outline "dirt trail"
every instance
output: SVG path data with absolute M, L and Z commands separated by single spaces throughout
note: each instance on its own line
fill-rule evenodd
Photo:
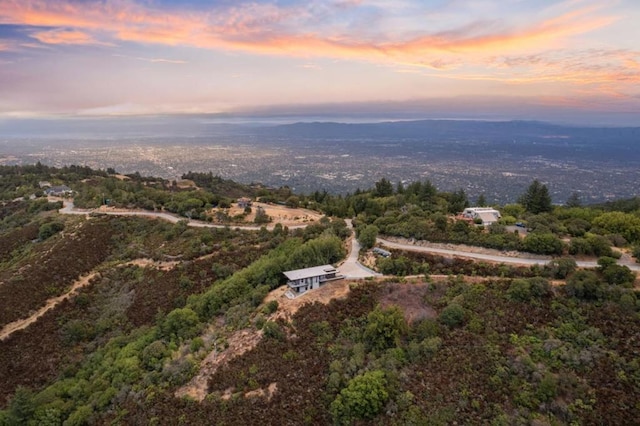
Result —
M 91 280 L 98 275 L 98 272 L 93 272 L 75 281 L 70 290 L 66 293 L 60 296 L 48 300 L 45 305 L 29 317 L 25 319 L 18 320 L 8 324 L 0 331 L 0 340 L 3 340 L 7 338 L 16 331 L 21 330 L 27 327 L 38 320 L 42 316 L 51 309 L 58 305 L 62 301 L 67 299 L 74 295 L 79 289 L 88 285 Z
M 181 263 L 180 261 L 156 261 L 152 259 L 146 258 L 140 258 L 128 262 L 123 265 L 137 266 L 144 268 L 153 267 L 151 268 L 156 268 L 163 271 L 167 271 L 171 270 Z
M 189 397 L 199 401 L 204 400 L 208 393 L 208 380 L 217 370 L 221 366 L 251 350 L 259 343 L 262 337 L 262 332 L 252 328 L 236 331 L 228 340 L 229 347 L 220 351 L 214 349 L 201 363 L 199 373 L 188 383 L 175 392 L 175 397 Z M 289 299 L 284 295 L 289 287 L 283 286 L 273 291 L 265 298 L 264 303 L 274 300 L 278 301 L 279 306 L 277 311 L 268 317 L 270 321 L 281 317 L 288 321 L 302 305 L 317 301 L 326 305 L 332 299 L 345 297 L 349 292 L 349 280 L 338 280 L 326 284 L 318 289 L 310 291 L 294 299 Z M 263 395 L 269 397 L 276 391 L 273 383 Z M 206 341 L 209 336 L 202 336 Z
M 190 397 L 200 402 L 208 395 L 208 381 L 211 375 L 213 375 L 220 366 L 254 348 L 262 338 L 262 332 L 255 329 L 245 329 L 235 332 L 228 340 L 229 347 L 221 351 L 215 349 L 202 361 L 198 374 L 190 380 L 190 382 L 178 389 L 175 393 L 175 397 Z

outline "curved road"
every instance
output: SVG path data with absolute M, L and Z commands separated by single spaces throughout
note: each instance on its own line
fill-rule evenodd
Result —
M 529 258 L 492 255 L 455 250 L 445 249 L 392 242 L 378 237 L 377 242 L 387 247 L 409 251 L 435 253 L 447 256 L 455 256 L 501 263 L 530 266 L 547 264 L 553 258 Z M 87 215 L 94 212 L 99 214 L 121 216 L 141 216 L 166 220 L 173 223 L 186 219 L 169 213 L 142 211 L 110 211 L 80 210 L 75 208 L 72 200 L 65 200 L 63 208 L 58 211 L 63 214 Z M 341 272 L 349 278 L 363 278 L 381 275 L 360 264 L 357 260 L 360 246 L 356 238 L 352 237 L 352 244 L 350 255 L 340 267 Z M 227 228 L 255 231 L 261 228 L 256 226 L 244 226 L 222 225 L 193 220 L 188 220 L 187 226 L 213 228 Z M 592 268 L 598 266 L 596 261 L 577 261 L 577 266 L 585 268 Z M 640 265 L 625 263 L 624 265 L 636 272 L 640 271 Z M 308 225 L 295 225 L 287 228 L 292 229 L 303 228 Z M 352 220 L 346 220 L 348 227 L 352 229 Z M 274 225 L 269 225 L 266 229 L 273 229 Z
M 188 219 L 171 214 L 160 212 L 138 211 L 104 211 L 76 209 L 72 200 L 63 200 L 63 208 L 58 211 L 62 214 L 85 215 L 93 213 L 118 216 L 139 216 L 162 219 L 174 223 Z M 360 250 L 360 245 L 355 237 L 351 237 L 351 248 L 349 256 L 339 267 L 340 272 L 347 278 L 356 279 L 377 276 L 381 275 L 367 268 L 358 262 L 358 254 Z M 257 231 L 261 228 L 257 226 L 238 226 L 214 224 L 193 220 L 188 220 L 188 226 L 206 228 L 229 228 L 253 231 Z M 307 224 L 288 226 L 289 229 L 305 228 Z M 353 228 L 351 220 L 346 220 L 349 229 Z M 275 225 L 269 225 L 266 229 L 273 229 Z
M 361 247 L 354 234 L 350 237 L 351 241 L 351 247 L 348 258 L 339 267 L 340 273 L 344 275 L 347 278 L 354 279 L 380 276 L 382 275 L 364 266 L 358 261 L 358 257 Z M 353 226 L 351 220 L 346 220 L 348 228 L 352 230 Z
M 455 256 L 508 264 L 524 265 L 528 266 L 535 265 L 545 265 L 553 258 L 549 257 L 544 259 L 527 258 L 492 255 L 455 250 L 445 249 L 392 242 L 381 238 L 377 238 L 377 242 L 387 247 L 397 249 L 410 251 L 434 253 L 449 256 Z M 577 261 L 577 266 L 585 268 L 591 268 L 599 266 L 596 261 Z M 635 272 L 640 271 L 640 265 L 635 264 L 623 264 Z
M 230 225 L 215 224 L 189 219 L 168 213 L 137 210 L 101 211 L 96 209 L 76 209 L 72 200 L 63 200 L 63 208 L 58 211 L 62 214 L 85 215 L 94 213 L 100 215 L 127 216 L 142 216 L 152 218 L 159 218 L 174 223 L 181 221 L 187 221 L 188 226 L 206 228 L 228 228 L 255 231 L 260 230 L 262 226 Z M 305 225 L 296 225 L 288 226 L 288 229 L 297 229 L 307 227 L 306 223 Z M 274 229 L 275 224 L 265 226 L 270 230 Z

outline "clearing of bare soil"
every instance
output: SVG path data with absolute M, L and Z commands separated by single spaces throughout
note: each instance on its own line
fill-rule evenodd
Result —
M 201 363 L 199 372 L 185 385 L 178 389 L 175 393 L 175 397 L 189 397 L 201 402 L 207 395 L 209 377 L 215 373 L 218 368 L 236 357 L 240 356 L 252 349 L 258 344 L 262 337 L 262 331 L 254 329 L 245 329 L 237 331 L 227 340 L 228 346 L 226 349 L 220 350 L 216 347 Z M 215 333 L 210 330 L 209 334 Z
M 181 263 L 178 261 L 156 261 L 152 259 L 146 258 L 140 258 L 128 262 L 124 265 L 131 266 L 137 266 L 143 268 L 154 268 L 163 271 L 169 271 L 175 268 L 175 267 Z
M 430 284 L 426 283 L 398 284 L 400 283 L 387 283 L 383 288 L 381 295 L 380 304 L 382 308 L 388 308 L 392 306 L 397 306 L 402 310 L 406 321 L 412 323 L 425 319 L 433 319 L 437 317 L 437 312 L 430 306 L 425 303 L 425 296 L 428 290 Z
M 33 314 L 27 318 L 15 321 L 6 325 L 0 332 L 0 340 L 4 340 L 16 331 L 24 329 L 36 321 L 47 312 L 63 301 L 74 295 L 79 289 L 88 285 L 92 279 L 98 275 L 97 271 L 80 278 L 74 282 L 70 290 L 66 293 L 57 297 L 49 299 L 43 307 L 39 309 Z
M 317 289 L 308 291 L 292 299 L 288 298 L 285 294 L 289 289 L 286 285 L 278 288 L 269 293 L 263 302 L 267 303 L 275 299 L 278 303 L 278 309 L 272 319 L 282 318 L 288 321 L 304 304 L 318 302 L 323 304 L 327 304 L 334 299 L 341 299 L 346 297 L 350 291 L 349 284 L 354 282 L 351 280 L 343 280 L 330 281 Z
M 302 208 L 290 208 L 285 206 L 256 202 L 251 205 L 251 213 L 246 216 L 245 221 L 249 223 L 253 223 L 258 208 L 262 208 L 266 214 L 272 218 L 271 224 L 281 223 L 284 226 L 292 226 L 308 224 L 319 220 L 323 217 L 320 213 Z M 243 214 L 245 209 L 234 204 L 231 208 L 227 210 L 227 214 L 231 217 Z

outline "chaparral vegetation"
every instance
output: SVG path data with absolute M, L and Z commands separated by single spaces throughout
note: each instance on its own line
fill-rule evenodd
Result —
M 471 204 L 464 191 L 440 192 L 428 181 L 394 184 L 383 178 L 373 188 L 342 196 L 319 192 L 295 195 L 289 188 L 246 186 L 208 174 L 190 173 L 183 178 L 190 184 L 74 166 L 55 168 L 41 165 L 0 166 L 0 425 L 57 425 L 110 424 L 268 425 L 367 424 L 402 425 L 439 424 L 635 424 L 640 410 L 640 293 L 634 263 L 640 251 L 640 201 L 636 199 L 586 206 L 575 195 L 562 206 L 551 205 L 545 185 L 535 180 L 516 203 L 494 207 L 502 216 L 489 225 L 458 215 Z M 328 264 L 341 266 L 354 238 L 360 240 L 360 259 L 379 274 L 368 278 L 335 280 L 294 299 L 286 297 L 286 271 Z M 224 214 L 240 198 L 296 209 L 313 209 L 323 218 L 288 227 L 269 217 L 262 223 Z M 534 257 L 541 262 L 531 266 L 461 258 L 413 250 L 417 242 L 464 245 Z M 373 254 L 381 237 L 412 243 Z M 70 188 L 60 197 L 45 194 L 43 182 Z M 120 215 L 131 211 L 173 215 L 169 217 Z M 76 215 L 58 212 L 73 197 Z

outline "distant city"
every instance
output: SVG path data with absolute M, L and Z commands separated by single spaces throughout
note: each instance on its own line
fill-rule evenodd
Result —
M 579 193 L 584 204 L 636 196 L 640 187 L 640 128 L 584 128 L 556 126 L 534 122 L 439 121 L 435 120 L 373 124 L 301 123 L 291 125 L 263 126 L 232 125 L 208 127 L 201 125 L 188 136 L 131 135 L 121 134 L 88 138 L 77 135 L 62 137 L 55 134 L 35 137 L 16 135 L 0 139 L 0 164 L 42 163 L 57 166 L 76 164 L 105 169 L 111 167 L 124 174 L 136 172 L 175 180 L 188 171 L 208 172 L 244 183 L 260 182 L 273 187 L 288 186 L 298 193 L 310 193 L 317 190 L 343 194 L 370 187 L 383 176 L 395 183 L 428 179 L 441 190 L 451 191 L 463 188 L 472 201 L 483 193 L 489 202 L 503 204 L 515 201 L 534 178 L 548 185 L 554 202 L 562 205 L 573 192 Z

